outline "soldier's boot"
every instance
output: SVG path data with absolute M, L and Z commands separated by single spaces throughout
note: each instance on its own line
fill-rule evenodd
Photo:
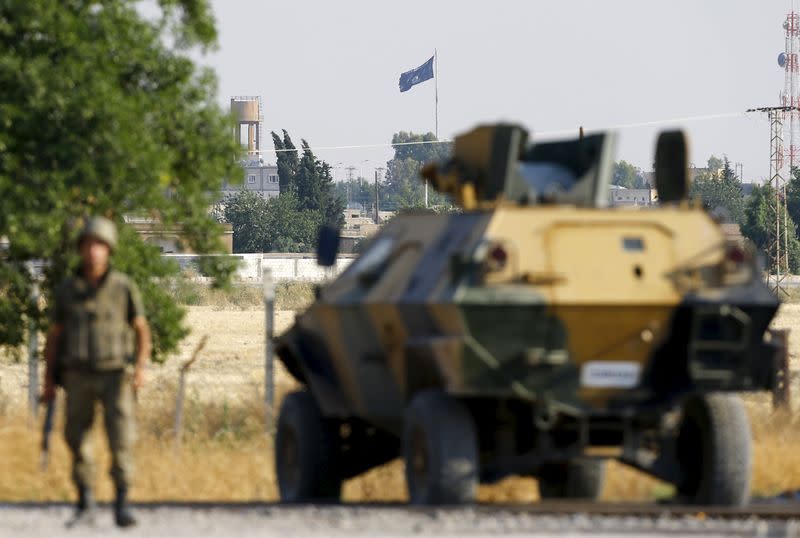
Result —
M 94 526 L 96 519 L 97 505 L 90 487 L 83 485 L 78 485 L 78 500 L 75 507 L 75 512 L 72 519 L 67 524 L 68 527 L 79 525 L 87 525 Z
M 137 522 L 130 510 L 127 497 L 127 487 L 123 486 L 117 488 L 115 506 L 115 522 L 118 527 L 128 527 L 136 525 Z

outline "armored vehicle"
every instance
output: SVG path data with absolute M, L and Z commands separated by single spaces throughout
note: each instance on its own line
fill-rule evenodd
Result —
M 537 477 L 541 498 L 597 498 L 603 485 L 605 460 L 612 458 L 673 484 L 679 501 L 707 505 L 743 505 L 749 501 L 751 443 L 748 419 L 736 392 L 766 390 L 775 384 L 776 345 L 767 328 L 780 303 L 762 280 L 759 259 L 747 245 L 727 240 L 721 225 L 697 202 L 688 200 L 687 144 L 681 131 L 662 132 L 656 144 L 655 177 L 660 205 L 646 208 L 607 207 L 615 137 L 612 132 L 557 142 L 529 143 L 527 132 L 516 125 L 483 125 L 455 139 L 450 160 L 425 166 L 421 174 L 437 189 L 453 196 L 460 213 L 400 215 L 389 221 L 339 277 L 319 289 L 317 299 L 277 341 L 276 350 L 286 367 L 306 387 L 285 397 L 276 433 L 276 469 L 281 498 L 288 503 L 338 499 L 342 481 L 399 456 L 404 460 L 410 502 L 420 504 L 474 502 L 477 485 L 513 474 Z M 336 232 L 321 233 L 319 259 L 328 265 L 335 258 Z

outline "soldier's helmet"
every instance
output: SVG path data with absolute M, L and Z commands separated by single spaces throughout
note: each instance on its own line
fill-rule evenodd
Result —
M 117 241 L 117 230 L 115 224 L 110 220 L 104 217 L 91 217 L 86 223 L 80 234 L 78 242 L 80 243 L 85 237 L 93 237 L 107 244 L 112 250 L 116 247 Z

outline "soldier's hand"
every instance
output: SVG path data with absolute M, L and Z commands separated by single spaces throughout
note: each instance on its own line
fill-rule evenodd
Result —
M 139 390 L 143 387 L 145 380 L 145 375 L 144 368 L 140 367 L 136 367 L 134 373 L 134 381 L 133 379 L 134 388 L 137 392 Z
M 52 381 L 46 381 L 41 395 L 40 396 L 40 401 L 46 404 L 51 402 L 55 397 L 56 387 Z

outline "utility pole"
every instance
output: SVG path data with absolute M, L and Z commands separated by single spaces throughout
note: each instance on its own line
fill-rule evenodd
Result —
M 275 415 L 274 411 L 275 397 L 274 366 L 274 320 L 275 288 L 272 273 L 270 268 L 265 268 L 262 274 L 263 296 L 265 308 L 265 422 L 266 430 L 269 434 L 273 431 L 275 424 Z
M 379 166 L 375 171 L 375 223 L 379 225 L 380 224 L 379 209 L 379 175 L 382 176 L 384 168 Z
M 348 209 L 351 209 L 349 208 L 350 200 L 350 190 L 352 185 L 353 177 L 356 167 L 352 165 L 351 165 L 346 168 L 347 173 L 348 191 Z
M 787 294 L 782 283 L 789 272 L 788 227 L 788 212 L 786 204 L 786 181 L 783 175 L 784 161 L 784 148 L 783 139 L 784 129 L 783 120 L 786 115 L 800 109 L 792 106 L 779 106 L 775 107 L 763 107 L 746 110 L 749 112 L 761 112 L 767 114 L 770 124 L 770 176 L 769 183 L 775 194 L 770 199 L 770 209 L 773 213 L 774 222 L 770 229 L 768 244 L 768 256 L 771 263 L 768 269 L 767 282 L 775 293 L 781 292 Z
M 342 162 L 338 162 L 332 167 L 333 171 L 333 182 L 336 183 L 337 181 L 337 171 L 343 164 Z
M 434 70 L 435 92 L 435 136 L 437 143 L 439 138 L 439 113 L 438 106 L 439 108 L 438 87 L 438 65 L 439 61 L 437 48 L 434 51 Z M 428 208 L 428 181 L 424 181 L 424 203 L 426 208 Z
M 769 208 L 774 212 L 774 224 L 771 228 L 768 245 L 771 261 L 767 280 L 775 292 L 787 293 L 783 286 L 783 281 L 789 272 L 788 225 L 788 213 L 786 205 L 786 184 L 800 158 L 800 17 L 793 9 L 788 13 L 782 26 L 785 32 L 785 50 L 778 55 L 778 66 L 784 70 L 784 88 L 780 95 L 782 106 L 764 107 L 748 110 L 767 113 L 770 123 L 770 184 L 774 192 Z
M 366 160 L 361 161 L 359 171 L 359 190 L 364 186 L 365 179 L 364 172 L 364 164 L 369 162 L 369 159 L 364 159 Z M 369 196 L 368 193 L 366 199 L 362 199 L 362 212 L 366 210 L 368 202 Z M 368 191 L 368 183 L 366 183 L 366 188 Z
M 31 310 L 31 314 L 28 321 L 28 349 L 29 385 L 28 389 L 29 417 L 29 423 L 32 427 L 37 415 L 39 400 L 39 381 L 38 338 L 39 326 L 36 319 L 35 312 L 39 310 L 40 290 L 39 282 L 40 277 L 32 262 L 27 262 L 27 268 L 31 277 L 32 283 L 31 292 L 29 298 Z

